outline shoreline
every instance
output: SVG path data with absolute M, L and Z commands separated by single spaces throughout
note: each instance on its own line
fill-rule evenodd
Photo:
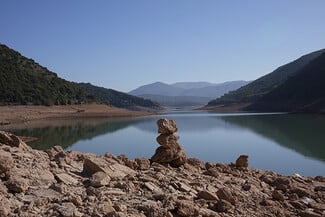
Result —
M 213 217 L 246 216 L 282 216 L 321 217 L 325 215 L 325 177 L 321 176 L 313 177 L 306 177 L 296 174 L 292 176 L 283 176 L 271 171 L 264 171 L 253 168 L 249 168 L 247 162 L 226 164 L 206 162 L 193 158 L 188 158 L 185 164 L 177 168 L 152 162 L 144 157 L 131 160 L 122 155 L 118 156 L 108 153 L 102 156 L 74 151 L 64 151 L 59 145 L 45 151 L 33 149 L 14 135 L 0 131 L 0 216 L 7 216 L 19 215 L 28 216 L 59 216 L 70 217 L 93 216 L 119 216 L 152 217 L 161 216 L 171 217 L 190 216 Z
M 20 105 L 16 106 L 0 106 L 0 126 L 9 126 L 15 124 L 19 124 L 41 120 L 62 119 L 68 119 L 91 118 L 111 118 L 134 117 L 146 116 L 150 115 L 155 114 L 155 112 L 145 111 L 133 111 L 124 109 L 114 108 L 106 105 L 94 104 L 89 105 L 53 106 L 24 106 Z

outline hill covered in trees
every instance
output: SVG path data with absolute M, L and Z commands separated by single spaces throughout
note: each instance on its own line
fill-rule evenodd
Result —
M 325 52 L 319 56 L 308 64 L 303 68 L 297 72 L 294 76 L 290 76 L 286 81 L 270 92 L 246 108 L 246 110 L 269 111 L 286 111 L 309 112 L 325 112 Z
M 77 84 L 81 89 L 97 97 L 103 102 L 112 106 L 116 107 L 125 108 L 133 110 L 136 110 L 146 108 L 159 109 L 160 105 L 159 104 L 147 99 L 142 99 L 144 98 L 134 96 L 121 92 L 111 89 L 95 86 L 89 83 L 81 83 Z
M 96 97 L 84 91 L 75 84 L 58 77 L 56 73 L 52 72 L 38 64 L 33 60 L 25 57 L 4 45 L 0 44 L 0 104 L 4 105 L 9 104 L 20 104 L 27 105 L 25 104 L 42 105 L 58 105 L 75 104 L 95 102 L 98 101 Z
M 18 52 L 0 43 L 0 105 L 63 105 L 76 104 L 99 103 L 104 103 L 115 107 L 131 109 L 148 108 L 160 108 L 157 103 L 110 89 L 99 87 L 89 84 L 80 84 L 64 80 L 55 73 L 40 65 L 33 60 L 23 56 Z
M 297 73 L 307 65 L 313 60 L 320 56 L 321 54 L 325 52 L 325 49 L 323 49 L 318 51 L 310 53 L 299 58 L 290 63 L 284 65 L 278 68 L 272 72 L 234 91 L 229 92 L 221 97 L 211 101 L 208 104 L 208 106 L 226 105 L 238 103 L 252 103 L 263 97 L 263 96 L 272 91 L 285 82 L 288 78 L 293 76 Z

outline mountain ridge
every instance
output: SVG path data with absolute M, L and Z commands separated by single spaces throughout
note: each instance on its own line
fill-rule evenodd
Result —
M 0 44 L 0 105 L 66 105 L 77 104 L 100 103 L 105 103 L 120 108 L 138 108 L 142 107 L 157 108 L 157 104 L 144 99 L 129 95 L 115 90 L 98 87 L 92 85 L 92 88 L 97 88 L 101 94 L 101 96 L 95 92 L 90 93 L 83 85 L 60 78 L 57 74 L 51 71 L 37 63 L 33 59 L 25 57 L 25 56 L 3 44 Z M 106 100 L 103 96 L 103 92 L 107 93 Z
M 129 92 L 129 94 L 139 96 L 156 101 L 163 105 L 170 106 L 183 106 L 184 104 L 189 105 L 205 105 L 210 100 L 214 98 L 222 95 L 227 92 L 238 88 L 250 82 L 247 81 L 240 81 L 230 81 L 221 83 L 199 82 L 179 82 L 171 84 L 167 84 L 162 82 L 156 82 L 149 84 L 141 86 Z
M 304 55 L 292 61 L 277 68 L 273 71 L 263 76 L 240 88 L 216 99 L 209 102 L 207 106 L 211 106 L 224 105 L 236 103 L 251 103 L 262 97 L 264 95 L 271 91 L 286 80 L 288 79 L 288 77 L 293 75 L 302 68 L 306 66 L 311 61 L 316 58 L 320 55 L 325 52 L 325 48 L 317 51 L 315 51 Z

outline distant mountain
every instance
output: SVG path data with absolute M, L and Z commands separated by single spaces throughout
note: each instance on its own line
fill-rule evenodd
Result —
M 205 87 L 217 85 L 217 84 L 206 82 L 176 82 L 178 83 L 171 84 L 171 86 L 184 89 L 200 88 L 204 88 Z
M 211 101 L 208 104 L 208 106 L 224 105 L 236 103 L 250 103 L 254 102 L 273 90 L 283 83 L 291 76 L 293 76 L 313 60 L 320 56 L 321 54 L 325 52 L 325 48 L 321 50 L 317 51 L 303 56 L 290 63 L 289 63 L 278 68 L 272 72 L 234 91 L 228 93 L 221 97 Z
M 295 73 L 293 76 L 291 76 L 284 82 L 280 85 L 246 108 L 247 110 L 268 111 L 312 112 L 320 112 L 325 113 L 325 52 L 322 53 L 303 68 Z
M 217 84 L 206 82 L 182 82 L 171 84 L 166 84 L 161 82 L 157 82 L 150 84 L 142 86 L 136 89 L 129 92 L 129 94 L 142 97 L 156 101 L 163 105 L 170 106 L 194 106 L 203 105 L 207 103 L 212 99 L 220 96 L 232 90 L 234 90 L 248 83 L 247 81 L 232 81 L 228 82 Z
M 142 97 L 146 99 L 149 99 L 156 102 L 159 102 L 159 104 L 167 106 L 178 107 L 184 107 L 197 106 L 201 106 L 207 103 L 207 102 L 212 99 L 208 97 L 190 96 L 168 96 L 156 95 L 145 94 L 139 96 Z
M 112 106 L 121 108 L 125 108 L 133 110 L 137 110 L 145 108 L 158 109 L 160 108 L 160 104 L 153 102 L 150 100 L 139 97 L 134 96 L 121 92 L 112 89 L 108 89 L 101 87 L 95 86 L 89 83 L 79 83 L 78 86 L 83 90 L 94 95 L 104 102 Z
M 175 87 L 171 85 L 166 84 L 161 82 L 156 82 L 154 83 L 141 86 L 129 92 L 129 94 L 133 95 L 138 96 L 146 94 L 156 95 L 173 96 L 177 96 L 184 90 L 183 88 Z
M 40 65 L 33 60 L 25 57 L 16 51 L 13 50 L 4 45 L 0 44 L 0 105 L 10 105 L 14 104 L 18 105 L 22 104 L 43 105 L 62 105 L 73 104 L 96 103 L 105 103 L 115 107 L 131 109 L 150 108 L 158 108 L 159 105 L 148 100 L 130 95 L 110 89 L 107 89 L 89 84 L 79 84 L 67 81 L 57 76 L 57 74 Z

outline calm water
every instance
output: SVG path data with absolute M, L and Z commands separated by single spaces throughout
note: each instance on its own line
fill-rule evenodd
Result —
M 180 138 L 179 143 L 184 147 L 188 157 L 195 157 L 205 161 L 231 163 L 241 154 L 249 154 L 249 166 L 267 170 L 272 170 L 285 175 L 291 175 L 295 173 L 308 176 L 325 175 L 325 116 L 307 115 L 263 114 L 221 114 L 196 111 L 169 111 L 162 114 L 150 117 L 129 119 L 106 119 L 94 120 L 90 119 L 74 121 L 69 120 L 53 121 L 47 124 L 42 123 L 38 126 L 20 126 L 15 129 L 11 129 L 15 134 L 39 137 L 38 141 L 30 143 L 34 148 L 45 149 L 58 143 L 68 150 L 78 150 L 84 152 L 92 152 L 98 154 L 110 152 L 116 155 L 124 154 L 130 158 L 143 157 L 151 158 L 158 145 L 154 139 L 158 136 L 156 122 L 159 118 L 166 117 L 176 121 Z

